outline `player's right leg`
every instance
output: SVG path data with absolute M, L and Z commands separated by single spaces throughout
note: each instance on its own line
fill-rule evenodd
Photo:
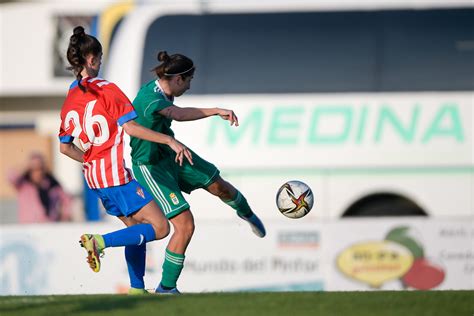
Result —
M 192 151 L 193 159 L 193 165 L 186 163 L 178 170 L 179 174 L 180 188 L 185 192 L 189 193 L 199 188 L 203 188 L 212 194 L 218 197 L 225 203 L 234 209 L 239 217 L 247 222 L 250 226 L 252 230 L 258 237 L 263 238 L 266 234 L 265 228 L 263 224 L 256 214 L 251 209 L 246 199 L 233 185 L 226 181 L 220 176 L 220 172 L 216 166 L 202 158 Z
M 100 257 L 106 247 L 118 247 L 125 246 L 140 245 L 157 239 L 161 239 L 167 236 L 169 232 L 169 223 L 149 193 L 145 190 L 134 180 L 125 185 L 116 187 L 95 190 L 101 199 L 108 214 L 115 216 L 125 216 L 130 217 L 140 223 L 120 230 L 103 235 L 95 234 L 83 234 L 80 241 L 81 245 L 86 249 L 88 255 L 87 260 L 91 269 L 95 272 L 100 272 Z

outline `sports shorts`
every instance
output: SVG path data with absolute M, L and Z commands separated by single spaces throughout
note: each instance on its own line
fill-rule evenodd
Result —
M 134 161 L 132 168 L 134 175 L 138 182 L 146 188 L 153 196 L 155 200 L 162 210 L 165 216 L 169 219 L 190 208 L 189 204 L 183 196 L 182 192 L 189 193 L 197 189 L 207 187 L 216 180 L 220 173 L 216 166 L 200 157 L 192 151 L 193 162 L 192 166 L 185 158 L 182 166 L 175 162 L 173 157 L 164 158 L 156 164 L 145 164 Z
M 99 196 L 106 211 L 109 215 L 116 216 L 127 216 L 127 217 L 136 212 L 153 200 L 153 197 L 135 180 L 133 180 L 124 185 L 110 187 L 99 189 L 92 189 Z

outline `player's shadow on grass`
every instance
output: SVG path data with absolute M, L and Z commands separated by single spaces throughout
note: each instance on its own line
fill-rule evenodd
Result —
M 134 309 L 136 305 L 145 302 L 162 302 L 173 298 L 173 295 L 159 295 L 152 294 L 148 295 L 138 296 L 116 295 L 96 295 L 88 297 L 82 297 L 81 304 L 70 312 L 84 312 L 93 311 L 97 312 L 102 311 L 109 311 L 113 310 L 117 312 L 121 310 Z
M 170 295 L 155 295 L 152 294 L 144 296 L 110 295 L 83 295 L 79 296 L 73 295 L 65 295 L 44 297 L 13 297 L 10 303 L 3 301 L 0 307 L 0 315 L 36 315 L 69 315 L 91 312 L 95 313 L 117 311 L 115 312 L 125 311 L 136 308 L 138 304 L 149 303 L 159 303 L 177 297 Z

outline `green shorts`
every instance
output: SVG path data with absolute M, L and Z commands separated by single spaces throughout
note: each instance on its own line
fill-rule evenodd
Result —
M 173 217 L 190 208 L 182 193 L 183 192 L 189 193 L 194 190 L 207 187 L 216 180 L 220 172 L 213 164 L 203 159 L 193 152 L 192 153 L 193 161 L 194 165 L 190 165 L 186 158 L 181 166 L 173 160 L 175 159 L 165 158 L 159 161 L 159 163 L 153 165 L 134 162 L 132 167 L 134 175 L 137 181 L 149 191 L 168 219 Z

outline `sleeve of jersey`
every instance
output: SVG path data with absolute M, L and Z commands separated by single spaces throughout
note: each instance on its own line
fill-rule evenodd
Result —
M 122 126 L 123 124 L 138 117 L 131 102 L 125 94 L 115 85 L 111 83 L 111 87 L 105 91 L 107 101 L 110 114 L 117 120 L 118 124 Z
M 169 101 L 159 98 L 158 99 L 150 100 L 143 113 L 146 118 L 152 121 L 156 118 L 161 117 L 158 113 L 159 112 L 164 109 L 168 107 L 173 105 L 173 103 Z
M 71 133 L 73 129 L 71 128 L 67 130 L 66 131 L 64 127 L 65 123 L 63 115 L 61 115 L 61 123 L 58 136 L 61 143 L 72 143 L 74 139 L 74 138 L 71 134 Z

